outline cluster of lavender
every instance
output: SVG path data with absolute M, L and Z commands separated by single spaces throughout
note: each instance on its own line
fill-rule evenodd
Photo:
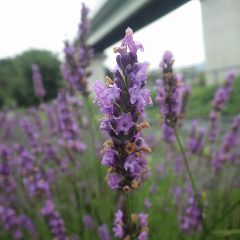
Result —
M 34 154 L 37 153 L 41 152 L 41 149 L 39 143 L 39 131 L 36 130 L 35 126 L 29 118 L 30 117 L 24 117 L 21 121 L 20 123 L 22 128 L 23 128 L 24 132 L 25 133 L 27 137 L 28 145 L 29 145 L 31 150 Z
M 40 106 L 41 108 L 45 113 L 47 117 L 48 123 L 48 128 L 51 135 L 51 136 L 55 136 L 57 134 L 58 130 L 58 126 L 57 122 L 58 116 L 57 118 L 57 113 L 58 112 L 54 111 L 57 106 L 58 105 L 55 103 L 50 104 L 44 104 Z
M 9 147 L 5 145 L 0 145 L 0 194 L 1 192 L 0 199 L 0 221 L 3 226 L 5 230 L 11 232 L 13 239 L 21 239 L 23 235 L 23 231 L 26 231 L 32 235 L 35 235 L 35 230 L 34 226 L 29 218 L 24 214 L 19 214 L 15 209 L 17 199 L 15 194 L 16 182 L 13 173 L 15 165 L 13 159 L 12 153 Z
M 206 129 L 202 128 L 198 130 L 198 121 L 196 120 L 195 119 L 192 123 L 189 134 L 187 145 L 188 150 L 193 154 L 200 154 L 203 149 L 205 144 L 205 140 L 204 138 L 206 133 Z
M 240 143 L 240 114 L 234 118 L 232 126 L 230 131 L 225 134 L 222 139 L 220 147 L 216 153 L 216 154 L 213 160 L 213 167 L 214 171 L 218 171 L 223 163 L 236 163 L 236 161 L 240 161 L 237 159 L 238 155 L 236 154 L 238 150 L 237 147 Z
M 93 220 L 91 215 L 89 214 L 87 214 L 83 216 L 83 222 L 86 229 L 92 229 L 94 226 Z
M 6 231 L 11 232 L 13 239 L 19 240 L 17 239 L 22 239 L 24 230 L 29 232 L 31 235 L 36 237 L 35 233 L 35 229 L 34 226 L 31 221 L 27 216 L 17 214 L 15 210 L 14 209 L 9 207 L 5 207 L 0 205 L 0 221 Z
M 58 97 L 58 107 L 57 105 L 58 113 L 58 117 L 59 129 L 62 135 L 62 139 L 61 137 L 58 142 L 69 150 L 73 150 L 81 153 L 82 152 L 86 149 L 86 145 L 81 142 L 80 139 L 80 131 L 78 125 L 71 112 L 69 108 L 68 100 L 67 97 L 67 93 L 63 91 L 60 91 Z
M 110 236 L 107 226 L 105 224 L 101 224 L 103 225 L 100 225 L 98 229 L 99 235 L 99 236 L 101 239 L 102 240 L 110 240 Z
M 201 220 L 203 216 L 202 217 L 202 212 L 198 205 L 198 203 L 196 199 L 196 197 L 191 196 L 188 200 L 188 205 L 186 209 L 185 214 L 182 216 L 180 220 L 181 224 L 180 224 L 182 231 L 187 233 L 192 232 L 201 231 L 202 229 L 202 225 Z
M 35 156 L 30 153 L 22 146 L 18 146 L 18 152 L 19 156 L 17 160 L 19 167 L 19 171 L 22 176 L 22 180 L 24 185 L 28 192 L 31 197 L 41 197 L 45 198 L 45 202 L 43 207 L 41 211 L 42 215 L 45 217 L 48 224 L 51 232 L 56 239 L 62 240 L 66 240 L 67 238 L 65 231 L 64 223 L 60 216 L 60 214 L 56 211 L 55 206 L 52 200 L 52 195 L 49 183 L 44 169 L 40 167 L 35 158 Z
M 34 91 L 36 97 L 41 100 L 46 94 L 45 90 L 43 85 L 42 78 L 39 67 L 37 64 L 33 64 L 32 67 L 32 75 Z
M 142 121 L 145 107 L 152 104 L 149 90 L 146 88 L 147 72 L 148 63 L 139 63 L 137 59 L 137 49 L 143 50 L 143 46 L 133 40 L 133 33 L 132 29 L 128 28 L 125 36 L 119 48 L 115 48 L 114 52 L 118 53 L 116 59 L 117 65 L 114 70 L 114 81 L 106 76 L 106 86 L 98 80 L 93 87 L 96 95 L 95 99 L 101 111 L 105 116 L 102 120 L 100 129 L 106 131 L 111 138 L 104 143 L 102 164 L 108 167 L 108 173 L 106 177 L 109 186 L 114 190 L 121 189 L 125 191 L 138 188 L 144 174 L 147 170 L 147 160 L 144 154 L 152 150 L 145 144 L 140 132 L 144 128 L 149 127 L 149 123 Z
M 228 74 L 224 85 L 218 89 L 216 93 L 212 104 L 213 106 L 212 110 L 209 115 L 210 121 L 209 135 L 208 136 L 209 140 L 211 143 L 215 142 L 218 136 L 218 135 L 219 113 L 222 111 L 226 104 L 229 98 L 232 88 L 233 83 L 236 78 L 236 72 L 232 70 L 228 73 Z
M 119 209 L 115 214 L 115 217 L 113 229 L 114 235 L 116 238 L 120 238 L 126 240 L 136 239 L 137 240 L 147 240 L 148 236 L 148 215 L 146 214 L 141 213 L 137 214 L 132 214 L 131 217 L 131 223 L 126 224 L 126 220 L 122 210 Z
M 50 228 L 51 232 L 55 238 L 55 239 L 60 240 L 67 240 L 69 239 L 66 234 L 65 225 L 64 227 L 64 223 L 57 210 L 56 212 L 55 206 L 53 201 L 49 199 L 47 199 L 44 204 L 43 208 L 41 210 L 42 215 L 45 217 Z
M 16 184 L 13 175 L 12 176 L 13 163 L 11 160 L 11 156 L 10 149 L 7 147 L 9 146 L 3 145 L 1 143 L 0 148 L 0 187 L 1 191 L 5 191 L 7 194 L 8 199 L 10 195 L 15 187 Z
M 26 148 L 20 145 L 21 146 L 17 146 L 18 155 L 17 162 L 17 163 L 19 167 L 19 173 L 22 177 L 22 180 L 25 187 L 28 191 L 28 192 L 31 197 L 36 196 L 47 195 L 51 194 L 48 192 L 50 191 L 48 183 L 45 176 L 40 168 L 37 163 L 34 155 L 29 152 Z
M 84 4 L 82 4 L 81 17 L 81 22 L 79 25 L 79 29 L 78 38 L 75 44 L 70 44 L 67 40 L 65 43 L 64 53 L 65 55 L 65 61 L 61 67 L 62 74 L 64 78 L 67 82 L 71 91 L 81 91 L 84 97 L 88 95 L 87 82 L 87 77 L 91 74 L 87 70 L 88 65 L 89 67 L 89 62 L 91 58 L 93 53 L 92 49 L 87 46 L 86 42 L 86 38 L 89 32 L 88 9 Z
M 172 53 L 170 51 L 166 51 L 163 56 L 160 66 L 162 68 L 163 76 L 163 80 L 156 80 L 157 88 L 157 95 L 156 100 L 160 105 L 160 112 L 163 118 L 162 128 L 163 134 L 163 139 L 169 143 L 173 143 L 175 139 L 174 133 L 174 129 L 179 119 L 182 118 L 186 109 L 186 103 L 182 104 L 182 99 L 183 95 L 186 100 L 190 90 L 184 88 L 181 82 L 181 77 L 178 75 L 174 75 L 172 67 L 174 62 Z

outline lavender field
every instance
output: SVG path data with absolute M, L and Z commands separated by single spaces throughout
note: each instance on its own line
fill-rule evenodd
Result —
M 3 106 L 0 113 L 0 239 L 47 240 L 108 240 L 112 239 L 135 240 L 221 240 L 240 240 L 240 112 L 230 117 L 230 123 L 221 124 L 224 110 L 232 93 L 234 84 L 240 80 L 235 69 L 230 69 L 223 82 L 217 89 L 213 98 L 210 102 L 211 112 L 203 119 L 188 119 L 189 103 L 192 89 L 184 81 L 184 77 L 174 72 L 174 54 L 170 50 L 159 54 L 159 78 L 154 80 L 154 87 L 150 89 L 148 81 L 148 67 L 152 63 L 139 61 L 138 57 L 144 49 L 140 39 L 135 39 L 131 26 L 123 30 L 121 43 L 112 50 L 117 60 L 112 63 L 112 73 L 104 79 L 98 78 L 94 84 L 90 83 L 91 72 L 89 67 L 95 56 L 93 47 L 87 45 L 87 36 L 89 32 L 88 8 L 83 4 L 77 39 L 65 42 L 64 55 L 60 70 L 64 81 L 56 88 L 57 96 L 51 99 L 46 99 L 47 91 L 40 66 L 33 61 L 31 76 L 36 103 L 26 107 Z

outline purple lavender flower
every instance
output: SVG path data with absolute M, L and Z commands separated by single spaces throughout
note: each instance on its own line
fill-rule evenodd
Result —
M 200 154 L 204 147 L 204 143 L 205 129 L 201 129 L 199 130 L 197 129 L 198 123 L 196 120 L 194 122 L 193 120 L 191 127 L 187 144 L 188 149 L 191 153 L 196 154 Z
M 209 142 L 213 143 L 214 142 L 216 141 L 218 134 L 219 117 L 219 115 L 217 111 L 213 110 L 212 110 L 209 115 L 210 123 L 210 127 L 208 136 Z
M 229 98 L 232 88 L 233 83 L 236 78 L 236 72 L 233 70 L 231 70 L 227 75 L 226 81 L 225 81 L 224 85 L 217 90 L 215 94 L 213 102 L 212 101 L 213 108 L 209 115 L 210 121 L 209 135 L 208 136 L 210 142 L 215 142 L 217 138 L 218 130 L 219 113 L 223 110 Z
M 22 239 L 23 235 L 23 230 L 27 230 L 31 235 L 36 237 L 35 234 L 35 229 L 31 221 L 27 216 L 23 215 L 18 215 L 15 210 L 9 207 L 5 207 L 0 205 L 0 221 L 6 231 L 9 231 L 12 235 L 13 239 Z
M 167 124 L 166 123 L 162 123 L 162 136 L 163 140 L 167 142 L 168 143 L 172 143 L 176 140 L 175 139 L 174 129 Z
M 5 145 L 1 145 L 0 143 L 0 188 L 1 192 L 5 192 L 5 193 L 9 198 L 9 194 L 12 193 L 13 189 L 14 189 L 16 184 L 13 175 L 12 171 L 13 167 L 13 163 L 11 160 L 12 158 L 9 147 Z
M 57 113 L 55 109 L 56 109 L 56 104 L 52 103 L 54 104 L 47 104 L 41 105 L 41 109 L 43 109 L 47 117 L 48 121 L 48 125 L 49 131 L 51 134 L 52 135 L 56 135 L 57 131 L 58 133 L 57 124 Z
M 201 231 L 202 229 L 201 219 L 202 217 L 202 212 L 198 206 L 198 204 L 196 198 L 192 197 L 191 196 L 188 200 L 188 205 L 186 209 L 185 213 L 181 218 L 181 228 L 183 232 L 188 233 L 194 231 Z
M 116 59 L 117 63 L 114 72 L 115 77 L 114 81 L 106 76 L 106 85 L 97 80 L 94 86 L 95 95 L 95 100 L 105 117 L 101 122 L 100 129 L 108 132 L 111 139 L 104 143 L 103 157 L 102 164 L 109 167 L 109 172 L 107 175 L 107 182 L 112 189 L 122 189 L 128 191 L 131 189 L 138 188 L 143 176 L 147 169 L 147 161 L 145 156 L 145 152 L 149 152 L 150 148 L 146 146 L 140 132 L 140 130 L 149 126 L 148 122 L 141 122 L 145 107 L 152 104 L 149 91 L 146 87 L 147 76 L 146 72 L 148 63 L 139 63 L 137 59 L 137 49 L 143 50 L 141 45 L 133 40 L 133 32 L 129 27 L 120 47 L 113 50 L 118 54 Z
M 216 93 L 212 105 L 213 103 L 213 109 L 216 111 L 222 111 L 225 106 L 228 100 L 229 96 L 231 92 L 233 83 L 236 77 L 236 72 L 232 70 L 228 72 L 226 80 L 223 86 L 218 89 Z
M 107 224 L 103 224 L 99 226 L 98 230 L 99 236 L 101 240 L 110 240 L 110 237 L 108 229 L 106 225 Z
M 40 99 L 42 99 L 46 94 L 45 90 L 43 85 L 42 78 L 39 67 L 37 64 L 33 64 L 32 67 L 32 76 L 34 88 L 34 92 L 36 97 Z
M 157 186 L 154 182 L 154 185 L 153 183 L 150 190 L 151 194 L 154 194 L 154 196 L 157 192 Z
M 236 153 L 235 155 L 236 148 L 239 144 L 240 143 L 239 139 L 240 131 L 240 114 L 239 114 L 234 118 L 233 123 L 231 129 L 231 130 L 224 135 L 219 149 L 216 153 L 216 154 L 213 160 L 213 168 L 214 172 L 220 170 L 222 164 L 228 162 L 234 162 L 234 161 L 236 158 Z
M 163 72 L 163 80 L 156 80 L 157 88 L 157 95 L 156 100 L 160 105 L 160 112 L 164 120 L 162 125 L 163 133 L 163 139 L 170 143 L 173 143 L 175 139 L 174 134 L 173 128 L 176 126 L 177 122 L 181 116 L 181 111 L 183 110 L 182 103 L 182 98 L 184 90 L 181 81 L 181 77 L 178 75 L 174 75 L 172 67 L 174 61 L 172 53 L 170 51 L 166 51 L 163 56 L 160 66 Z
M 79 31 L 77 40 L 75 45 L 71 45 L 67 40 L 65 43 L 64 54 L 65 52 L 65 61 L 61 67 L 62 74 L 64 78 L 69 84 L 70 90 L 75 91 L 81 91 L 85 97 L 89 94 L 87 88 L 87 77 L 91 74 L 87 69 L 91 57 L 93 53 L 92 49 L 87 46 L 86 42 L 86 38 L 89 32 L 88 9 L 84 4 L 82 4 L 81 17 L 81 22 L 79 25 Z
M 54 203 L 51 199 L 47 199 L 44 204 L 43 208 L 41 209 L 41 213 L 45 218 L 50 228 L 50 230 L 55 239 L 62 240 L 67 240 L 68 238 L 66 234 L 65 225 L 64 227 L 64 222 L 57 210 L 56 211 Z
M 39 141 L 39 133 L 36 128 L 32 121 L 27 117 L 24 117 L 21 121 L 20 123 L 27 137 L 28 144 L 30 147 L 32 152 L 35 153 L 41 152 L 41 147 Z
M 149 199 L 147 198 L 146 200 L 145 198 L 144 205 L 147 209 L 151 208 L 152 205 Z
M 83 222 L 86 229 L 92 229 L 94 226 L 93 220 L 91 215 L 87 214 L 83 216 Z
M 45 176 L 44 176 L 43 172 L 36 163 L 35 157 L 22 146 L 17 146 L 18 153 L 19 155 L 17 159 L 17 163 L 19 168 L 19 172 L 22 176 L 22 180 L 25 187 L 28 191 L 31 197 L 39 195 L 49 196 L 50 194 L 49 184 L 48 183 Z
M 58 115 L 59 129 L 62 135 L 61 139 L 58 140 L 59 144 L 64 145 L 67 149 L 76 151 L 81 153 L 81 152 L 85 151 L 86 147 L 86 145 L 81 142 L 80 137 L 80 130 L 77 122 L 74 118 L 69 108 L 66 94 L 64 91 L 60 91 L 58 97 Z
M 134 236 L 138 240 L 147 240 L 148 236 L 148 215 L 143 213 L 135 214 L 135 213 L 131 215 L 131 222 L 132 226 L 131 228 L 123 221 L 127 221 L 124 217 L 124 213 L 120 210 L 119 210 L 115 213 L 115 217 L 113 229 L 114 235 L 116 238 L 129 239 L 130 236 Z
M 118 210 L 115 214 L 114 226 L 113 228 L 114 236 L 118 238 L 122 238 L 124 236 L 123 223 L 123 212 L 120 210 Z

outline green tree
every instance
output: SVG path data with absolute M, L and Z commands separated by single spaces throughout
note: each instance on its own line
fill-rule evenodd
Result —
M 62 83 L 62 79 L 60 71 L 60 62 L 56 55 L 48 51 L 42 50 L 29 50 L 13 58 L 6 59 L 0 60 L 0 106 L 6 105 L 10 105 L 15 103 L 19 106 L 26 106 L 35 105 L 39 102 L 34 95 L 33 85 L 32 78 L 32 64 L 38 64 L 40 68 L 42 76 L 44 86 L 46 90 L 45 101 L 56 97 L 58 89 Z

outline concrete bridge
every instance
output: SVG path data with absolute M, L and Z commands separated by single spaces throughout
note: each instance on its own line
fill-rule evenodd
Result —
M 93 65 L 94 69 L 92 78 L 95 78 L 104 75 L 104 70 L 102 65 L 103 59 L 103 50 L 121 39 L 124 30 L 130 25 L 135 31 L 162 17 L 190 0 L 106 0 L 105 2 L 93 18 L 91 22 L 92 29 L 87 42 L 94 47 L 96 54 Z M 240 0 L 201 0 L 204 38 L 206 65 L 206 70 L 214 70 L 222 68 L 226 68 L 240 65 Z M 94 71 L 97 73 L 95 77 Z

